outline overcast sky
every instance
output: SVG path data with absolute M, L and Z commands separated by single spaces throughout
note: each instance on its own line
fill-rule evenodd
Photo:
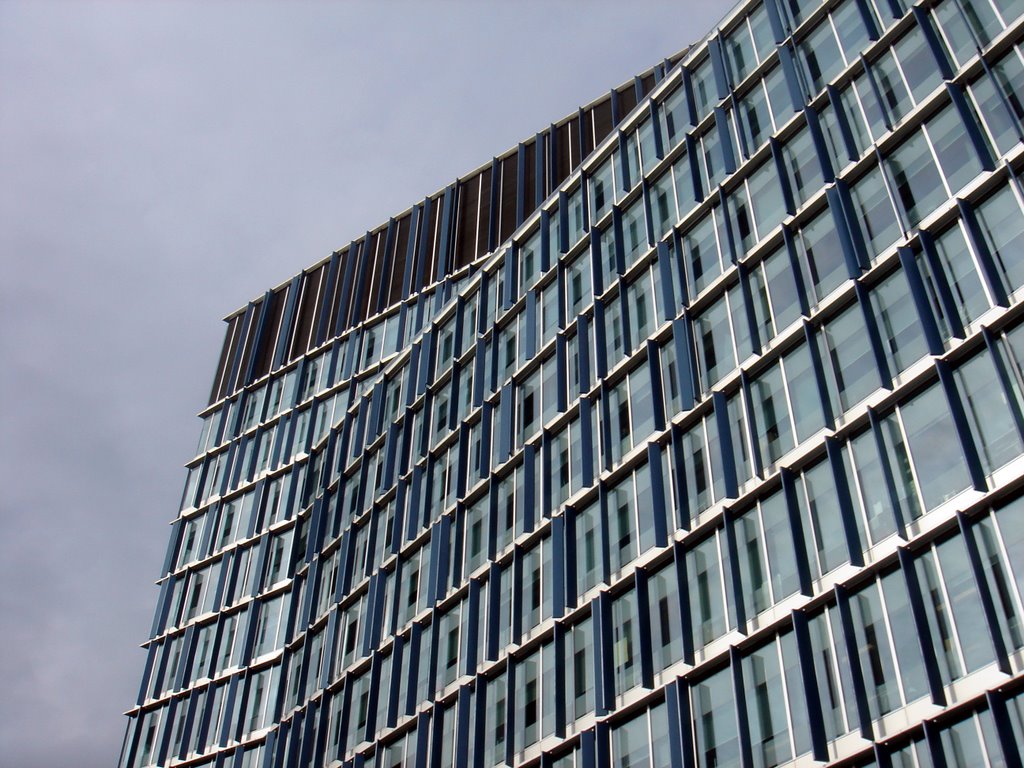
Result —
M 145 657 L 137 645 L 147 639 L 167 537 L 199 428 L 195 413 L 204 406 L 223 335 L 221 317 L 539 130 L 704 35 L 726 8 L 722 3 L 551 3 L 335 4 L 7 2 L 0 2 L 0 508 L 0 768 L 104 767 L 115 766 L 126 722 L 121 713 L 134 702 Z

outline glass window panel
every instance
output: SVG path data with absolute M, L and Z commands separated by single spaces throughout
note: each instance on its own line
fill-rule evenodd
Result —
M 783 363 L 789 395 L 789 401 L 792 405 L 797 442 L 801 442 L 824 427 L 825 421 L 822 399 L 809 348 L 806 344 L 802 344 L 784 356 Z
M 856 58 L 869 42 L 868 31 L 856 0 L 845 0 L 832 14 L 835 30 L 839 37 L 842 48 L 848 61 Z
M 816 150 L 809 129 L 805 127 L 782 146 L 782 154 L 791 189 L 798 208 L 823 187 L 824 183 Z
M 1024 250 L 1024 217 L 1011 187 L 1004 187 L 976 208 L 976 215 L 982 237 L 1006 289 L 1011 292 L 1024 284 L 1024 260 L 1019 256 Z
M 770 161 L 763 164 L 757 169 L 751 173 L 748 183 L 750 198 L 754 205 L 754 219 L 756 227 L 756 239 L 762 239 L 784 219 L 786 215 L 785 205 L 775 164 Z
M 844 413 L 880 386 L 881 382 L 868 335 L 861 307 L 855 304 L 825 326 L 824 332 L 832 376 L 830 383 Z
M 848 278 L 849 271 L 847 267 L 841 242 L 830 210 L 826 209 L 799 231 L 796 241 L 811 288 L 819 301 L 833 291 Z
M 604 161 L 595 171 L 590 180 L 591 218 L 591 222 L 597 222 L 609 211 L 614 200 L 612 162 L 614 155 Z
M 928 277 L 932 279 L 944 279 L 958 310 L 960 322 L 964 327 L 968 326 L 989 309 L 989 300 L 978 273 L 974 259 L 969 249 L 961 226 L 957 225 L 948 230 L 935 240 L 935 257 L 942 275 L 932 276 L 929 271 Z M 934 295 L 938 291 L 930 281 L 929 288 Z M 933 302 L 933 306 L 940 306 L 937 297 Z
M 754 768 L 771 768 L 792 759 L 792 754 L 786 709 L 787 696 L 784 686 L 777 645 L 774 639 L 766 646 L 754 651 L 742 660 L 747 716 L 749 726 Z
M 919 642 L 912 641 L 918 634 L 914 620 L 904 575 L 899 571 L 889 574 L 880 580 L 881 591 L 884 599 L 898 666 L 900 683 L 907 703 L 914 701 L 930 693 L 923 655 Z
M 617 695 L 622 695 L 640 682 L 639 638 L 636 619 L 637 611 L 636 592 L 630 591 L 612 602 L 613 642 L 613 655 L 615 679 L 615 690 Z
M 929 46 L 921 27 L 915 24 L 908 33 L 895 44 L 894 49 L 915 102 L 919 103 L 933 90 L 942 83 L 941 71 Z
M 809 86 L 809 95 L 813 96 L 817 93 L 844 68 L 845 63 L 829 19 L 826 17 L 799 45 L 800 54 Z
M 691 604 L 691 613 L 693 641 L 696 648 L 702 648 L 723 634 L 727 629 L 721 565 L 720 561 L 717 534 L 714 534 L 690 550 L 687 554 L 686 562 Z
M 880 93 L 882 103 L 888 112 L 892 122 L 897 124 L 914 106 L 906 86 L 902 78 L 893 52 L 889 49 L 873 63 L 872 68 Z
M 754 404 L 754 410 L 758 443 L 761 450 L 761 457 L 765 467 L 772 467 L 778 459 L 794 446 L 794 442 L 786 396 L 780 366 L 774 366 L 751 382 L 751 393 Z
M 740 257 L 746 254 L 757 241 L 758 237 L 754 227 L 752 212 L 745 185 L 741 185 L 730 193 L 727 199 L 727 206 L 734 242 L 738 245 Z
M 796 592 L 799 588 L 799 576 L 796 566 L 796 553 L 788 506 L 783 491 L 778 491 L 760 503 L 760 507 L 768 559 L 768 568 L 774 601 L 778 601 Z
M 1021 454 L 1024 449 L 1013 412 L 990 353 L 986 349 L 958 368 L 955 373 L 967 418 L 986 474 L 990 474 Z
M 695 296 L 711 283 L 723 270 L 719 254 L 714 208 L 683 237 L 687 258 L 687 271 L 690 295 Z
M 892 275 L 872 290 L 871 299 L 884 350 L 892 373 L 897 374 L 903 372 L 913 363 L 928 354 L 928 347 L 909 287 L 906 276 L 901 269 Z
M 694 334 L 701 377 L 702 389 L 707 392 L 727 373 L 734 369 L 736 365 L 735 353 L 732 344 L 728 305 L 724 298 L 720 300 L 694 320 Z
M 577 593 L 582 596 L 603 579 L 603 571 L 601 547 L 600 508 L 597 502 L 593 502 L 581 510 L 577 511 L 575 518 L 576 552 L 577 561 L 576 565 Z
M 994 599 L 997 615 L 1006 645 L 1011 649 L 1018 649 L 1024 646 L 1024 633 L 1018 599 L 1013 586 L 1014 582 L 1009 570 L 1009 564 L 1004 556 L 994 517 L 987 516 L 977 522 L 974 529 L 986 580 Z
M 649 764 L 650 755 L 647 719 L 647 714 L 645 710 L 630 720 L 612 729 L 612 746 L 613 754 L 612 765 L 616 768 L 646 768 Z
M 748 156 L 751 155 L 765 143 L 774 130 L 766 93 L 762 82 L 758 82 L 737 101 L 736 110 L 740 132 L 746 147 Z
M 878 453 L 877 440 L 873 432 L 868 431 L 852 439 L 849 444 L 855 464 L 856 479 L 859 490 L 859 502 L 873 542 L 878 542 L 896 532 L 895 519 L 891 510 L 892 504 L 889 494 L 881 458 Z
M 637 555 L 636 509 L 633 493 L 633 483 L 632 476 L 628 476 L 625 480 L 609 491 L 607 496 L 608 512 L 610 565 L 612 572 L 618 572 L 634 560 Z
M 894 192 L 911 226 L 915 225 L 922 219 L 937 208 L 947 197 L 942 180 L 923 134 L 916 133 L 889 155 L 886 162 L 895 184 Z
M 882 177 L 881 169 L 876 166 L 852 186 L 851 193 L 857 218 L 860 222 L 861 230 L 871 255 L 876 256 L 899 238 L 901 234 L 895 211 Z
M 851 597 L 850 606 L 860 659 L 860 665 L 867 691 L 869 708 L 872 718 L 876 719 L 898 708 L 901 704 L 892 649 L 884 619 L 877 584 L 872 584 Z
M 697 113 L 698 121 L 708 114 L 711 108 L 717 101 L 717 89 L 715 85 L 713 70 L 710 59 L 706 58 L 691 72 L 691 82 Z
M 665 127 L 666 151 L 680 142 L 684 136 L 689 122 L 685 88 L 680 86 L 667 96 L 663 103 L 661 112 Z
M 694 685 L 692 691 L 696 738 L 697 763 L 700 768 L 729 768 L 740 765 L 739 745 L 735 709 L 735 702 L 732 690 L 731 671 L 727 668 Z
M 648 246 L 645 217 L 645 209 L 644 200 L 641 196 L 627 211 L 622 213 L 622 225 L 624 245 L 624 259 L 627 267 L 635 261 L 639 254 L 646 250 Z
M 655 239 L 659 240 L 670 230 L 677 219 L 677 214 L 675 206 L 675 197 L 671 172 L 666 172 L 658 179 L 652 183 L 650 192 L 652 219 Z
M 796 111 L 786 78 L 781 66 L 777 66 L 768 72 L 764 79 L 765 87 L 767 91 L 769 103 L 776 127 L 781 128 L 793 115 Z
M 784 246 L 767 257 L 764 262 L 765 276 L 776 332 L 781 331 L 799 318 L 802 312 L 798 285 L 788 250 Z
M 727 62 L 729 66 L 733 86 L 741 81 L 757 66 L 757 59 L 754 49 L 754 45 L 745 18 L 724 40 L 724 47 Z
M 745 360 L 759 350 L 755 350 L 752 335 L 750 319 L 747 309 L 747 303 L 744 299 L 742 289 L 739 284 L 735 284 L 727 291 L 727 297 L 735 340 L 738 361 Z
M 849 555 L 842 512 L 834 476 L 827 460 L 816 465 L 804 473 L 802 489 L 803 515 L 810 525 L 815 551 L 808 554 L 816 577 L 826 574 L 849 560 Z
M 981 173 L 983 168 L 971 141 L 965 141 L 966 129 L 954 105 L 949 105 L 936 115 L 929 119 L 925 127 L 936 153 L 940 167 L 953 195 Z
M 961 536 L 956 536 L 938 545 L 936 550 L 959 639 L 967 671 L 971 672 L 994 660 L 994 651 L 988 629 L 988 622 L 983 611 L 981 597 L 969 562 L 966 547 Z
M 684 153 L 673 163 L 672 170 L 676 194 L 678 210 L 681 217 L 693 208 L 697 197 L 695 190 L 693 174 L 688 155 Z
M 896 487 L 897 499 L 905 519 L 917 519 L 923 513 L 911 464 L 910 456 L 903 438 L 903 434 L 895 414 L 891 414 L 880 421 L 884 447 L 884 455 L 889 464 Z
M 932 509 L 969 486 L 970 480 L 946 399 L 940 386 L 934 385 L 900 409 L 917 476 L 921 485 L 926 508 Z
M 655 673 L 659 672 L 682 658 L 682 624 L 678 592 L 679 586 L 674 562 L 651 574 L 648 580 L 648 593 L 651 630 L 651 640 Z
M 743 586 L 742 593 L 745 614 L 750 617 L 755 616 L 769 607 L 772 603 L 768 580 L 768 573 L 761 538 L 760 522 L 755 508 L 735 521 L 735 532 L 737 543 L 740 579 Z

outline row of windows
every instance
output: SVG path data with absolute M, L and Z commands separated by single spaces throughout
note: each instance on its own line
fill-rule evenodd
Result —
M 704 525 L 704 512 L 724 489 L 708 487 L 705 478 L 721 478 L 723 458 L 708 457 L 721 418 L 705 418 L 689 431 L 677 430 L 664 447 L 651 446 L 650 461 L 615 481 L 600 483 L 591 501 L 569 508 L 542 538 L 516 548 L 511 559 L 502 556 L 512 538 L 526 482 L 494 485 L 494 492 L 455 517 L 444 516 L 416 548 L 394 561 L 387 549 L 365 535 L 375 523 L 388 535 L 388 520 L 379 516 L 346 533 L 339 547 L 323 552 L 290 593 L 280 594 L 276 587 L 292 576 L 308 547 L 303 526 L 289 527 L 172 581 L 166 626 L 180 625 L 211 611 L 242 604 L 241 611 L 224 617 L 230 635 L 248 623 L 256 639 L 245 657 L 231 640 L 217 654 L 211 645 L 218 625 L 196 626 L 153 647 L 153 696 L 261 657 L 301 635 L 310 624 L 320 624 L 329 607 L 341 598 L 349 640 L 335 644 L 339 651 L 333 674 L 364 657 L 383 638 L 406 631 L 410 623 L 476 572 L 483 587 L 474 615 L 489 617 L 477 662 L 495 659 L 507 645 L 525 640 L 542 621 L 586 600 L 599 583 L 613 583 L 643 552 L 666 544 L 669 529 Z M 692 621 L 689 634 L 675 628 L 664 635 L 701 650 L 735 627 L 757 626 L 758 616 L 793 594 L 816 592 L 822 579 L 848 563 L 862 564 L 866 550 L 895 534 L 911 538 L 922 514 L 971 487 L 984 489 L 987 480 L 1023 452 L 1020 354 L 1024 354 L 1023 326 L 1001 340 L 996 339 L 895 409 L 872 413 L 868 429 L 827 445 L 827 455 L 761 490 L 754 504 L 731 509 L 720 527 L 695 542 L 688 538 L 684 556 Z M 179 661 L 188 645 L 197 648 L 196 664 L 220 658 L 222 666 L 183 674 Z M 480 572 L 485 558 L 502 563 Z M 252 604 L 247 598 L 269 590 L 268 596 Z M 304 617 L 289 623 L 287 615 L 301 610 Z
M 747 378 L 724 406 L 737 433 L 729 460 L 737 465 L 739 482 L 772 469 L 788 452 L 932 352 L 939 352 L 1016 284 L 1016 260 L 1010 256 L 1022 222 L 1013 191 L 1005 187 L 973 211 L 977 231 L 960 222 L 923 241 L 924 248 L 821 325 L 807 326 L 804 340 L 785 350 L 774 365 L 759 364 L 760 372 Z M 694 380 L 685 363 L 695 358 L 698 390 L 708 391 L 751 352 L 751 319 L 766 331 L 793 319 L 805 303 L 799 285 L 781 280 L 793 274 L 769 266 L 781 253 L 766 260 L 764 270 L 771 279 L 738 284 L 693 319 L 689 334 L 695 346 L 680 356 L 678 339 L 670 337 L 615 385 L 602 385 L 567 424 L 546 434 L 534 456 L 535 492 L 515 491 L 529 470 L 512 468 L 497 489 L 508 505 L 527 507 L 526 498 L 535 495 L 538 509 L 548 515 L 604 468 L 612 468 L 694 397 L 684 382 Z M 250 537 L 308 506 L 321 483 L 325 452 L 251 491 L 181 521 L 173 566 L 178 568 Z M 430 494 L 410 488 L 406 518 L 420 523 L 406 528 L 413 537 L 453 504 L 459 482 L 471 489 L 487 471 L 481 446 L 484 429 L 479 422 L 470 429 L 469 454 L 455 446 L 438 454 L 412 478 L 429 478 Z M 515 390 L 511 409 L 489 408 L 491 436 L 508 429 L 519 447 L 558 412 L 558 364 L 552 356 Z M 347 476 L 340 497 L 341 529 L 382 491 L 386 442 L 369 459 L 376 471 Z M 400 445 L 403 430 L 424 432 L 410 444 L 437 443 L 427 434 L 428 422 L 413 412 L 388 441 Z M 307 419 L 302 410 L 294 420 L 307 432 L 300 451 L 341 417 Z M 438 432 L 437 422 L 447 423 L 448 397 L 438 389 L 431 435 Z M 508 538 L 525 530 L 525 516 L 510 509 Z M 272 425 L 249 442 L 267 442 L 289 430 Z M 218 477 L 224 453 L 209 458 L 206 476 Z M 315 413 L 336 413 L 337 395 L 317 405 Z M 359 502 L 362 477 L 375 478 L 372 491 Z M 492 437 L 493 462 L 500 462 L 501 441 Z M 337 477 L 344 457 L 333 466 L 331 480 Z M 240 450 L 236 455 L 245 463 L 252 451 Z M 985 264 L 1004 264 L 993 275 Z M 722 471 L 708 467 L 710 475 L 722 478 Z M 389 517 L 398 503 L 392 496 Z M 912 284 L 924 285 L 915 296 Z M 579 361 L 578 345 L 571 362 Z
M 685 89 L 679 88 L 665 99 L 664 107 L 654 111 L 659 118 L 641 125 L 636 134 L 630 134 L 626 144 L 633 148 L 623 156 L 634 160 L 618 162 L 615 154 L 593 176 L 589 198 L 595 207 L 588 219 L 596 222 L 604 213 L 601 200 L 612 200 L 603 190 L 606 185 L 610 188 L 610 180 L 606 183 L 600 179 L 610 179 L 612 175 L 632 176 L 632 183 L 620 184 L 617 188 L 625 189 L 639 178 L 637 168 L 641 165 L 638 155 L 646 145 L 643 164 L 644 171 L 650 170 L 657 159 L 665 156 L 682 137 L 681 126 L 684 121 L 680 112 L 686 109 Z M 519 251 L 521 292 L 531 279 L 538 274 L 538 268 L 553 261 L 547 254 L 549 248 L 553 251 L 561 242 L 563 251 L 583 234 L 587 217 L 582 209 L 586 204 L 579 188 L 564 204 L 568 217 L 564 226 L 560 227 L 561 220 L 556 209 L 545 213 L 546 220 L 550 219 L 550 233 L 545 226 L 546 240 L 539 231 L 525 240 Z M 403 312 L 367 327 L 361 340 L 360 348 L 351 358 L 343 355 L 338 359 L 351 371 L 358 360 L 363 368 L 374 360 L 393 352 L 408 343 L 418 324 L 411 318 L 418 317 L 422 323 L 424 303 L 429 303 L 429 296 L 423 296 L 428 301 L 414 299 L 407 303 L 409 322 Z M 749 146 L 748 155 L 764 142 L 763 126 L 769 126 L 769 132 L 783 123 L 779 109 L 788 110 L 787 115 L 792 115 L 792 106 L 776 106 L 777 117 L 761 113 L 768 109 L 768 101 L 761 107 L 752 101 L 743 111 L 746 117 L 739 121 L 740 131 L 745 137 L 739 144 Z M 715 184 L 710 181 L 720 173 L 711 169 L 724 168 L 721 157 L 735 153 L 735 146 L 723 151 L 707 146 L 717 131 L 696 140 L 695 147 L 705 147 L 699 152 L 689 152 L 690 156 L 699 157 L 693 169 L 701 168 L 697 176 L 707 179 L 702 189 L 708 190 Z M 665 182 L 672 186 L 674 177 L 680 192 L 679 212 L 684 214 L 692 207 L 693 201 L 703 198 L 699 187 L 685 194 L 682 187 L 689 186 L 689 181 L 678 181 L 690 176 L 689 165 L 686 161 L 687 155 L 683 155 L 675 165 L 673 174 L 666 174 L 662 182 L 654 182 L 656 194 L 664 193 Z M 800 164 L 814 156 L 805 152 L 811 147 L 805 138 L 806 146 L 796 140 L 783 147 L 783 157 L 797 164 L 793 178 L 798 182 L 795 189 L 799 197 L 802 181 Z M 776 67 L 765 83 L 766 93 L 776 94 L 775 99 L 784 105 L 788 100 L 781 67 Z M 643 228 L 643 210 L 635 206 L 623 216 L 626 234 Z M 913 37 L 915 41 L 911 47 L 916 52 L 924 49 L 921 30 L 914 27 L 904 40 Z M 845 17 L 857 11 L 854 3 L 848 1 L 832 15 Z M 876 100 L 863 106 L 868 116 L 880 114 L 882 109 Z M 850 116 L 850 128 L 858 137 L 862 132 L 860 125 L 861 119 Z M 956 50 L 964 48 L 963 33 L 947 33 L 945 37 L 958 41 Z M 991 28 L 990 16 L 998 26 L 1000 20 L 989 11 L 980 15 L 985 21 L 985 29 Z M 928 76 L 927 83 L 934 85 L 937 71 L 934 67 L 923 72 L 923 77 Z M 944 18 L 960 18 L 957 14 L 948 12 L 953 6 L 953 2 L 946 0 L 947 12 L 937 14 Z M 723 134 L 728 142 L 736 142 L 738 134 L 732 128 Z M 829 138 L 835 142 L 838 138 L 839 127 L 834 125 Z M 664 223 L 654 223 L 654 230 L 664 229 Z M 756 89 L 747 95 L 753 99 L 760 91 Z M 695 75 L 694 84 L 707 80 Z M 565 229 L 566 237 L 560 238 L 559 228 Z M 866 95 L 866 87 L 862 82 L 859 90 Z M 885 80 L 885 73 L 880 72 L 876 79 Z M 728 121 L 732 122 L 732 112 L 728 111 Z M 822 115 L 826 123 L 830 116 Z M 717 147 L 720 139 L 714 138 Z M 764 16 L 763 10 L 756 16 Z
M 719 370 L 719 348 L 725 353 L 723 367 L 734 366 L 738 356 L 756 349 L 756 335 L 769 336 L 802 307 L 813 305 L 850 274 L 849 257 L 841 254 L 842 225 L 837 231 L 835 218 L 844 216 L 842 204 L 837 212 L 820 214 L 786 240 L 796 249 L 800 269 L 786 274 L 788 246 L 765 257 L 749 274 L 752 307 L 743 305 L 739 286 L 732 291 L 732 296 L 699 317 L 698 338 L 706 344 L 698 360 L 702 363 L 702 389 L 713 385 Z M 968 153 L 954 151 L 948 137 L 963 132 L 953 104 L 936 113 L 922 129 L 889 154 L 884 164 L 869 171 L 849 189 L 854 212 L 865 228 L 859 233 L 873 254 L 880 251 L 979 171 L 982 165 Z M 652 268 L 649 281 L 642 277 L 602 302 L 609 328 L 605 358 L 600 351 L 594 357 L 613 362 L 625 352 L 627 334 L 639 340 L 655 311 L 656 298 L 664 295 L 658 272 Z M 552 338 L 557 322 L 559 297 L 554 284 L 538 298 L 538 341 L 529 342 L 532 328 L 523 328 L 522 316 L 494 338 L 495 355 L 500 359 L 498 381 L 526 359 L 524 347 L 536 347 Z M 294 433 L 296 446 L 308 446 L 307 425 L 314 410 L 300 410 L 287 425 L 291 432 L 271 426 L 246 441 L 241 461 L 248 477 L 291 459 L 295 454 L 279 448 Z M 721 255 L 714 258 L 710 273 L 700 230 L 707 223 L 713 243 L 717 212 L 713 207 L 705 219 L 683 238 L 686 281 L 680 275 L 673 277 L 673 285 L 685 296 L 684 281 L 697 291 L 705 275 L 717 275 L 722 269 Z M 245 432 L 262 418 L 273 418 L 294 395 L 295 370 L 269 387 L 256 388 L 247 398 L 240 428 Z M 991 241 L 992 221 L 983 209 L 980 222 L 996 275 L 988 278 L 1001 283 L 994 290 L 1011 291 L 1019 282 L 1013 263 L 1008 263 Z M 216 493 L 218 484 L 227 480 L 219 470 L 226 456 L 219 453 L 204 476 L 194 469 L 186 494 L 186 506 L 198 490 L 201 501 Z M 339 390 L 332 402 L 318 405 L 313 441 L 320 439 L 356 391 Z M 325 355 L 314 359 L 304 369 L 300 403 L 329 381 Z M 733 322 L 736 345 L 715 345 L 714 324 L 722 336 L 723 319 L 715 320 L 716 315 L 758 314 L 755 334 L 749 334 L 745 318 Z M 569 304 L 580 305 L 591 282 L 587 260 L 578 259 L 573 268 Z M 746 222 L 750 208 L 745 187 L 739 187 L 727 200 L 731 222 Z M 445 425 L 455 422 L 440 407 L 448 403 L 441 400 L 431 441 L 446 434 Z M 552 385 L 546 404 L 549 414 L 557 401 L 554 360 L 545 372 Z M 438 354 L 438 361 L 456 356 L 449 330 Z M 457 416 L 464 416 L 469 406 L 470 387 L 463 386 Z M 390 412 L 396 412 L 401 396 L 401 383 L 390 395 Z M 469 329 L 476 325 L 468 302 L 462 319 Z M 201 442 L 215 432 L 215 417 L 209 417 Z M 668 260 L 671 273 L 681 264 L 671 256 Z M 526 330 L 527 344 L 515 342 Z M 339 349 L 334 360 L 344 360 L 344 351 Z M 224 408 L 225 422 L 230 421 L 230 408 Z M 1020 67 L 1018 54 L 1010 54 L 1013 61 Z M 889 188 L 895 197 L 886 204 Z M 1006 202 L 989 206 L 1006 209 Z M 627 329 L 622 315 L 630 315 Z
M 1024 505 L 1018 499 L 913 552 L 902 552 L 897 569 L 886 569 L 854 588 L 836 588 L 834 603 L 802 613 L 775 635 L 731 657 L 731 665 L 692 679 L 680 722 L 694 724 L 689 739 L 700 767 L 739 765 L 741 749 L 751 749 L 754 765 L 771 767 L 813 750 L 818 759 L 835 758 L 834 741 L 847 732 L 886 732 L 885 716 L 920 700 L 943 704 L 952 683 L 991 665 L 1010 671 L 1008 653 L 1024 646 L 1021 594 L 1024 587 Z M 683 625 L 690 615 L 697 642 L 704 607 L 719 600 L 726 589 L 719 577 L 710 575 L 700 547 L 653 570 L 641 572 L 625 592 L 595 599 L 588 614 L 556 627 L 554 635 L 513 656 L 498 675 L 476 679 L 477 697 L 484 697 L 480 735 L 474 746 L 486 766 L 523 758 L 545 736 L 574 733 L 577 723 L 591 713 L 613 709 L 636 686 L 652 687 L 662 671 L 681 661 L 699 659 Z M 406 634 L 334 686 L 327 763 L 417 712 L 417 703 L 441 698 L 464 674 L 477 622 L 462 603 L 410 634 Z M 174 703 L 178 715 L 174 754 L 200 753 L 218 743 L 229 746 L 290 713 L 307 692 L 335 678 L 334 666 L 323 650 L 332 646 L 320 631 L 287 652 L 283 663 L 207 686 Z M 633 719 L 612 728 L 613 753 L 630 762 L 648 750 L 668 755 L 669 715 L 655 707 L 654 743 L 647 740 L 646 719 Z M 193 711 L 208 705 L 209 722 L 219 724 L 229 689 L 240 712 L 231 728 L 197 728 L 187 749 L 181 733 L 186 706 L 193 701 Z M 757 588 L 745 580 L 758 573 L 756 548 L 741 540 L 736 550 L 742 562 L 739 593 L 747 597 Z M 194 664 L 210 654 L 197 648 Z M 900 639 L 922 637 L 920 645 Z M 718 621 L 733 621 L 725 612 Z

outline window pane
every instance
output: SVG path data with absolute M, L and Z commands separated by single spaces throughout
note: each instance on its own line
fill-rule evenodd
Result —
M 911 226 L 915 225 L 923 218 L 933 211 L 947 196 L 925 138 L 921 133 L 916 133 L 896 149 L 887 159 L 887 164 L 895 183 L 895 194 Z M 959 149 L 963 154 L 963 146 Z
M 892 650 L 884 620 L 877 584 L 872 584 L 851 597 L 851 610 L 860 658 L 860 666 L 865 679 L 871 716 L 876 719 L 902 705 L 897 682 Z
M 618 598 L 612 603 L 613 635 L 613 654 L 615 678 L 615 693 L 621 695 L 640 682 L 639 677 L 640 669 L 638 629 L 635 618 L 637 614 L 636 593 L 631 591 Z
M 849 550 L 847 545 L 844 524 L 834 477 L 829 463 L 825 461 L 806 471 L 803 477 L 803 514 L 813 536 L 815 551 L 809 553 L 812 566 L 816 576 L 821 576 L 849 560 Z
M 783 387 L 781 367 L 774 366 L 751 383 L 751 394 L 753 399 L 757 436 L 763 462 L 766 467 L 772 466 L 784 454 L 794 446 L 793 438 L 785 392 Z
M 809 348 L 806 344 L 802 344 L 784 356 L 783 363 L 796 430 L 796 439 L 798 443 L 804 440 L 825 426 L 825 420 L 822 399 L 813 365 Z
M 984 240 L 1006 289 L 1011 292 L 1024 284 L 1024 260 L 1020 257 L 1024 249 L 1024 218 L 1011 188 L 1005 187 L 976 208 L 977 220 Z
M 779 490 L 760 504 L 773 598 L 775 603 L 799 590 L 799 577 L 796 566 L 796 553 L 788 507 L 785 494 Z
M 687 273 L 691 297 L 695 296 L 714 280 L 722 271 L 718 248 L 714 211 L 712 210 L 684 236 L 684 241 L 687 258 Z
M 986 350 L 958 368 L 955 374 L 970 427 L 986 474 L 990 474 L 1021 454 L 1024 449 L 1013 412 L 990 353 Z
M 910 451 L 922 490 L 926 508 L 932 509 L 969 486 L 970 481 L 946 399 L 940 386 L 934 385 L 900 409 L 906 432 Z
M 693 709 L 696 722 L 697 761 L 699 768 L 728 768 L 739 765 L 739 749 L 734 700 L 732 690 L 730 669 L 726 668 L 694 686 L 693 691 Z
M 801 316 L 800 297 L 794 270 L 788 251 L 784 248 L 768 256 L 764 263 L 765 274 L 776 331 L 781 331 Z
M 854 305 L 826 325 L 823 331 L 831 363 L 832 383 L 842 411 L 847 411 L 881 385 L 880 379 L 860 306 Z
M 771 162 L 767 162 L 751 173 L 748 183 L 750 198 L 754 206 L 754 218 L 757 230 L 757 239 L 762 239 L 775 227 L 782 221 L 786 214 L 784 201 L 775 164 Z
M 901 269 L 892 275 L 872 290 L 871 299 L 884 350 L 892 373 L 899 374 L 928 353 L 921 322 L 917 314 L 906 276 Z
M 651 625 L 651 640 L 655 672 L 659 672 L 682 658 L 682 623 L 678 595 L 679 589 L 674 562 L 648 577 L 649 608 Z
M 900 228 L 890 199 L 882 178 L 881 169 L 876 166 L 850 188 L 856 214 L 867 246 L 872 256 L 876 256 L 900 237 Z
M 736 364 L 728 315 L 728 306 L 724 297 L 694 320 L 694 336 L 697 347 L 697 356 L 700 368 L 702 389 L 707 392 L 727 373 L 734 369 Z
M 989 301 L 976 268 L 975 262 L 966 242 L 961 226 L 954 226 L 935 240 L 935 254 L 941 273 L 938 279 L 944 278 L 959 312 L 960 323 L 965 327 L 969 325 L 989 309 Z
M 791 188 L 797 205 L 801 205 L 822 188 L 824 184 L 816 149 L 809 130 L 805 127 L 782 147 L 782 153 Z
M 843 248 L 836 230 L 834 218 L 829 210 L 825 210 L 800 230 L 796 240 L 809 281 L 809 286 L 816 298 L 820 301 L 841 284 L 849 275 L 843 252 Z
M 712 535 L 687 553 L 687 571 L 691 605 L 693 641 L 696 648 L 700 648 L 714 640 L 726 631 L 726 618 L 723 592 L 722 573 L 719 558 L 717 535 Z
M 758 768 L 771 768 L 787 761 L 792 757 L 787 721 L 786 706 L 787 697 L 783 684 L 777 645 L 774 640 L 767 645 L 744 658 L 742 663 L 747 713 L 754 766 Z
M 964 658 L 968 673 L 994 660 L 994 651 L 988 629 L 988 622 L 982 609 L 981 597 L 969 563 L 967 552 L 962 537 L 956 536 L 937 546 L 936 550 Z

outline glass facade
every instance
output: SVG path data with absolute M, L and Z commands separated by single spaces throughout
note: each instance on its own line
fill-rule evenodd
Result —
M 121 768 L 160 766 L 554 766 L 736 768 L 810 765 L 1020 767 L 1024 736 L 1024 18 L 1020 0 L 758 0 L 737 5 L 709 36 L 589 112 L 589 140 L 570 119 L 469 178 L 375 232 L 233 315 L 165 561 L 139 698 L 130 710 Z M 515 207 L 507 237 L 498 224 Z

